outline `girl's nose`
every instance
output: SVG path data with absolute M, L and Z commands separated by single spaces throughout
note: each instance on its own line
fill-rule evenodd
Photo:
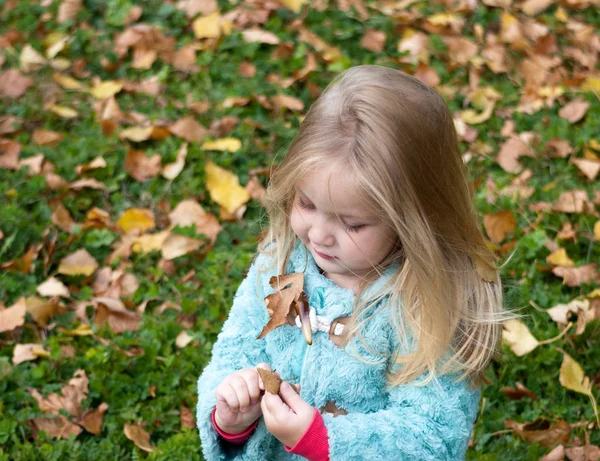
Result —
M 313 223 L 309 230 L 308 235 L 310 241 L 314 244 L 320 247 L 326 247 L 331 246 L 335 243 L 335 239 L 333 235 L 330 231 L 327 226 L 322 223 Z

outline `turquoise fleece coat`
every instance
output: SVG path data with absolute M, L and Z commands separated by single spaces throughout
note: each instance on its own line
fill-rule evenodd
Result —
M 215 389 L 224 378 L 236 370 L 266 362 L 284 378 L 299 378 L 302 399 L 321 410 L 328 435 L 331 461 L 366 460 L 460 460 L 464 458 L 479 402 L 480 390 L 471 390 L 465 382 L 456 383 L 447 375 L 425 386 L 404 385 L 386 389 L 385 374 L 390 364 L 355 340 L 344 347 L 336 345 L 328 333 L 320 331 L 313 333 L 313 345 L 308 347 L 298 326 L 286 325 L 277 328 L 258 341 L 256 338 L 269 319 L 263 298 L 274 292 L 269 283 L 269 277 L 276 275 L 276 267 L 263 271 L 272 264 L 264 254 L 259 254 L 236 293 L 231 311 L 213 348 L 211 360 L 198 380 L 197 424 L 206 461 L 231 459 L 240 460 L 300 460 L 305 458 L 285 452 L 283 444 L 268 432 L 262 417 L 248 442 L 240 447 L 228 445 L 221 440 L 211 423 L 211 413 L 216 404 Z M 290 258 L 287 273 L 305 271 L 305 288 L 310 306 L 315 308 L 317 314 L 330 320 L 351 315 L 354 297 L 351 290 L 339 287 L 320 273 L 314 260 L 303 244 L 298 241 Z M 372 318 L 363 330 L 363 339 L 376 351 L 390 354 L 397 346 L 389 321 L 389 308 Z M 376 290 L 395 270 L 397 266 L 388 269 L 368 290 Z M 353 357 L 357 349 L 363 359 L 377 364 L 366 364 Z M 332 404 L 343 413 L 336 416 L 331 412 Z

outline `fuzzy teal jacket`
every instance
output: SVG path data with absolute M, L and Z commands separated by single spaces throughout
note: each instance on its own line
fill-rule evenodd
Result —
M 399 346 L 390 324 L 389 309 L 383 309 L 369 321 L 362 331 L 363 339 L 369 347 L 354 338 L 345 346 L 337 346 L 327 333 L 320 331 L 314 334 L 311 347 L 305 342 L 300 328 L 290 325 L 279 326 L 260 340 L 256 339 L 269 319 L 263 298 L 275 291 L 269 284 L 269 279 L 278 272 L 267 255 L 259 254 L 236 293 L 231 311 L 213 347 L 211 360 L 198 379 L 197 424 L 205 460 L 300 460 L 305 458 L 285 451 L 284 445 L 268 432 L 262 416 L 253 435 L 243 446 L 234 446 L 223 441 L 212 426 L 211 413 L 216 404 L 215 389 L 225 377 L 237 370 L 266 362 L 284 378 L 299 378 L 302 399 L 321 411 L 328 434 L 329 452 L 331 461 L 366 460 L 463 460 L 479 404 L 480 392 L 469 388 L 465 381 L 458 383 L 449 376 L 443 376 L 424 386 L 410 384 L 387 388 L 385 377 L 391 366 L 391 360 L 382 360 L 378 353 L 390 354 Z M 299 241 L 294 248 L 286 273 L 305 272 L 305 290 L 311 307 L 315 308 L 317 315 L 332 320 L 352 314 L 354 295 L 352 291 L 338 286 L 320 273 L 314 260 L 303 244 Z M 366 293 L 376 289 L 395 272 L 396 266 L 387 269 Z M 335 416 L 330 412 L 332 403 L 343 413 Z M 356 359 L 356 350 L 363 361 Z

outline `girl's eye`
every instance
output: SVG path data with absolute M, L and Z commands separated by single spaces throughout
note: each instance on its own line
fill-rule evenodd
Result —
M 301 197 L 298 197 L 299 202 L 299 206 L 304 209 L 310 210 L 314 209 L 314 206 L 312 205 L 310 205 L 304 202 Z
M 357 232 L 366 226 L 363 224 L 360 225 L 350 226 L 345 227 L 348 232 Z

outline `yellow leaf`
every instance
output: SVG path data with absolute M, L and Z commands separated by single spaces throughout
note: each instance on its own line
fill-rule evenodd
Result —
M 127 233 L 136 230 L 144 232 L 155 227 L 155 221 L 153 212 L 148 209 L 131 208 L 124 212 L 117 222 L 120 228 Z
M 208 150 L 212 150 L 223 151 L 227 150 L 231 152 L 234 152 L 240 149 L 242 145 L 241 141 L 238 139 L 230 137 L 218 139 L 214 141 L 207 141 L 202 144 L 202 149 Z
M 250 195 L 239 183 L 238 177 L 234 174 L 218 166 L 211 162 L 207 162 L 205 169 L 207 177 L 206 186 L 210 193 L 212 200 L 225 208 L 228 212 L 233 213 L 246 202 L 250 200 Z
M 443 26 L 455 23 L 458 21 L 460 22 L 461 18 L 458 15 L 450 13 L 439 13 L 431 15 L 427 18 L 427 22 L 433 25 L 438 25 Z
M 559 249 L 551 253 L 546 259 L 547 262 L 555 266 L 568 267 L 573 267 L 574 263 L 568 256 L 564 248 L 559 248 Z
M 48 110 L 63 118 L 69 119 L 74 118 L 78 116 L 78 112 L 74 109 L 63 106 L 55 105 L 51 105 L 53 106 L 48 107 Z
M 219 12 L 215 12 L 207 16 L 202 16 L 193 21 L 192 25 L 195 37 L 198 38 L 218 38 L 221 34 L 221 30 L 220 23 L 221 17 Z
M 600 220 L 594 224 L 594 231 L 593 229 L 594 235 L 594 240 L 599 241 L 600 241 Z
M 38 69 L 47 63 L 46 59 L 40 54 L 30 45 L 25 45 L 23 48 L 19 57 L 19 61 L 21 70 L 25 72 L 30 72 Z
M 172 180 L 176 178 L 180 174 L 183 169 L 185 165 L 185 160 L 188 152 L 187 147 L 187 143 L 184 143 L 180 149 L 177 155 L 176 161 L 173 163 L 165 164 L 161 172 L 162 176 L 167 179 Z
M 153 132 L 153 126 L 145 127 L 139 127 L 137 126 L 135 127 L 128 128 L 122 131 L 119 135 L 119 139 L 126 139 L 135 142 L 141 142 L 149 139 Z
M 299 13 L 302 7 L 306 0 L 280 0 L 280 1 L 283 5 L 291 10 L 296 13 Z
M 76 329 L 69 330 L 59 327 L 58 330 L 61 333 L 70 336 L 86 336 L 93 335 L 94 333 L 90 325 L 86 324 L 80 324 L 80 325 L 75 328 Z
M 26 344 L 16 344 L 13 353 L 12 363 L 16 365 L 25 361 L 29 361 L 37 359 L 39 357 L 49 357 L 50 355 L 41 345 L 32 343 Z
M 53 74 L 53 79 L 60 85 L 64 88 L 68 90 L 81 90 L 85 88 L 83 84 L 77 80 L 69 76 L 58 73 Z
M 479 124 L 484 122 L 490 118 L 493 112 L 495 106 L 495 102 L 490 102 L 487 106 L 485 110 L 479 113 L 471 109 L 465 110 L 459 113 L 459 118 L 468 124 L 472 125 Z
M 89 92 L 97 99 L 105 99 L 109 98 L 113 96 L 121 91 L 123 87 L 123 83 L 118 81 L 104 81 L 94 86 Z
M 81 249 L 67 256 L 60 261 L 59 267 L 57 272 L 66 275 L 82 275 L 89 276 L 95 271 L 98 266 L 97 262 L 85 249 Z
M 201 240 L 175 234 L 172 234 L 167 237 L 162 246 L 161 251 L 162 257 L 166 260 L 172 260 L 178 257 L 198 250 L 202 245 L 203 241 Z
M 591 384 L 589 378 L 585 376 L 584 372 L 580 365 L 571 357 L 566 353 L 564 353 L 563 361 L 561 365 L 559 379 L 562 386 L 568 389 L 587 395 L 589 395 L 591 391 Z
M 503 327 L 503 338 L 506 343 L 508 343 L 512 351 L 518 356 L 522 356 L 530 352 L 538 346 L 539 342 L 530 332 L 524 323 L 516 319 L 511 319 L 504 322 Z
M 582 91 L 588 91 L 598 93 L 600 92 L 600 77 L 588 76 L 584 82 L 581 86 Z
M 132 251 L 139 253 L 148 253 L 152 251 L 161 249 L 170 232 L 168 230 L 153 234 L 149 234 L 143 235 L 135 239 L 131 247 Z

